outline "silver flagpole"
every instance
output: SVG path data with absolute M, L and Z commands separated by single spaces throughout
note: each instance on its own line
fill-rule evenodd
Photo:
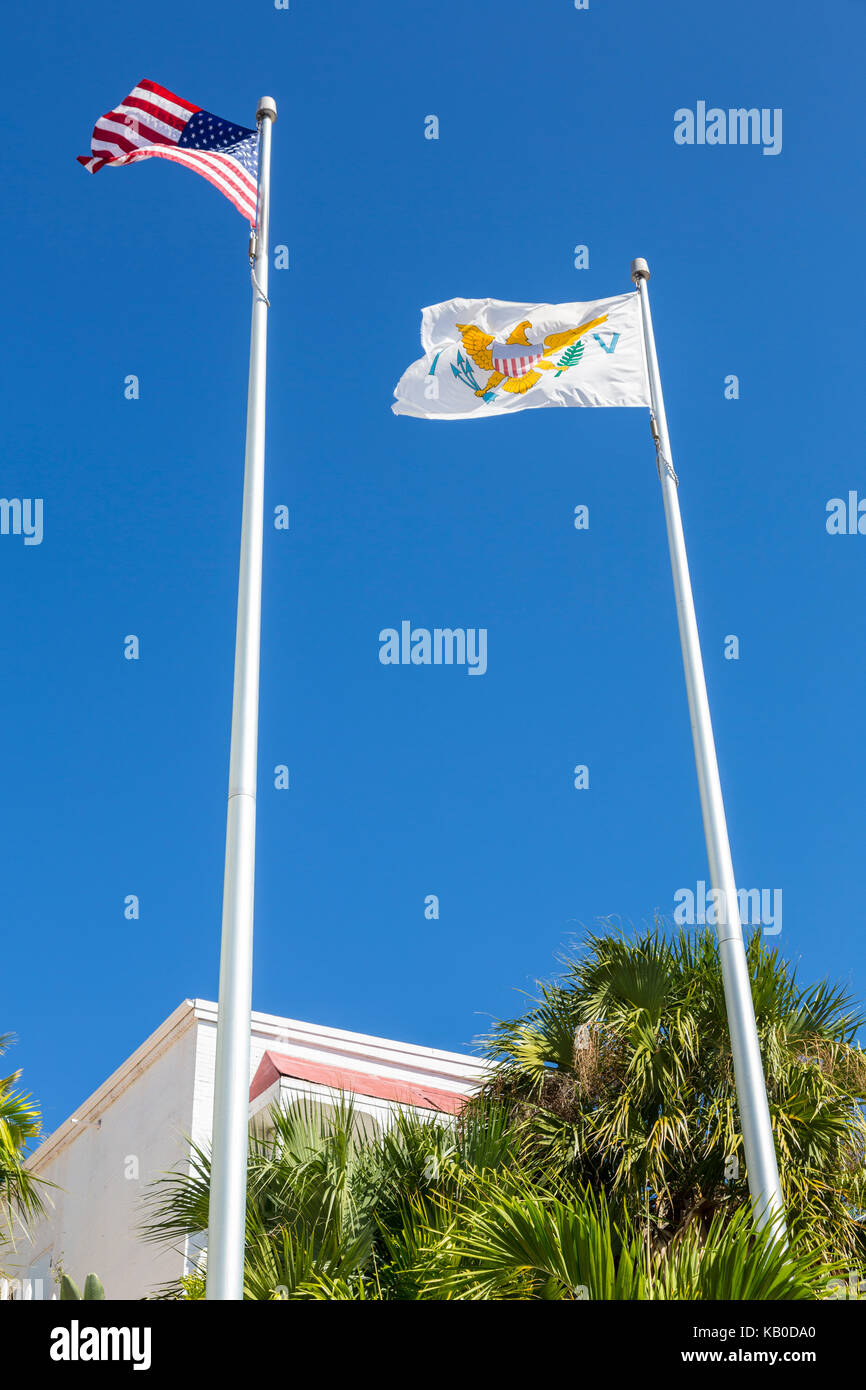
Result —
M 244 479 L 223 900 L 207 1256 L 207 1299 L 242 1300 L 243 1296 L 248 1137 L 257 756 L 263 534 L 270 162 L 272 122 L 276 119 L 276 103 L 265 96 L 258 103 L 257 122 L 260 133 L 257 226 L 251 246 L 253 291 Z
M 646 260 L 635 259 L 630 270 L 639 292 L 652 405 L 653 433 L 656 442 L 701 803 L 712 886 L 715 891 L 716 917 L 724 990 L 749 1187 L 759 1227 L 776 1221 L 784 1238 L 784 1209 L 740 916 L 682 524 L 655 345 L 647 284 L 650 273 Z

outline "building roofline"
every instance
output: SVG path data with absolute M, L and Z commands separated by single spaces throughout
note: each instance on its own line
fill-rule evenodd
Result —
M 489 1069 L 484 1062 L 468 1055 L 254 1011 L 251 1016 L 252 1029 L 260 1035 L 272 1035 L 275 1045 L 273 1051 L 284 1051 L 286 1043 L 337 1051 L 359 1059 L 374 1059 L 393 1066 L 413 1066 L 415 1070 L 441 1074 L 451 1072 L 454 1078 L 468 1084 L 480 1082 Z M 35 1172 L 48 1160 L 55 1157 L 83 1125 L 122 1095 L 135 1078 L 145 1070 L 185 1032 L 197 1022 L 217 1023 L 217 1004 L 213 1001 L 194 997 L 183 1000 L 173 1011 L 108 1078 L 77 1107 L 73 1113 L 45 1138 L 29 1157 L 25 1166 Z
M 482 1060 L 470 1055 L 407 1042 L 254 1011 L 251 1016 L 253 1029 L 260 1034 L 272 1034 L 277 1043 L 305 1043 L 312 1047 L 335 1047 L 339 1050 L 372 1057 L 378 1055 L 385 1061 L 384 1054 L 390 1053 L 392 1063 L 411 1060 L 417 1068 L 438 1071 L 445 1065 L 464 1075 L 467 1080 L 480 1079 L 488 1073 L 489 1065 Z M 196 998 L 191 1001 L 200 1020 L 216 1023 L 217 1005 L 211 1001 Z

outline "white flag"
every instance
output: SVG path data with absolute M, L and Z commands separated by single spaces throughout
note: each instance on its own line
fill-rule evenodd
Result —
M 395 388 L 394 412 L 423 418 L 460 419 L 497 415 L 511 411 L 550 406 L 650 406 L 638 292 L 630 292 L 609 299 L 555 305 L 514 303 L 491 299 L 477 300 L 457 299 L 423 309 L 421 339 L 425 356 L 411 365 Z

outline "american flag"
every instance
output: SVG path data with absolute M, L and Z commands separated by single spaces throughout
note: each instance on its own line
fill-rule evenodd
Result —
M 106 165 L 118 166 L 155 156 L 175 161 L 199 173 L 224 194 L 254 227 L 256 222 L 258 164 L 258 131 L 228 122 L 186 101 L 151 80 L 142 80 L 122 103 L 99 119 L 93 131 L 90 156 L 78 156 L 78 161 L 93 174 Z

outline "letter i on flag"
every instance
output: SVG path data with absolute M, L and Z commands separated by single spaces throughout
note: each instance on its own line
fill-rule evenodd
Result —
M 222 119 L 179 97 L 152 81 L 143 79 L 118 106 L 100 118 L 93 131 L 90 156 L 78 156 L 78 161 L 92 174 L 107 166 L 120 166 L 154 156 L 180 163 L 203 176 L 224 194 L 254 227 L 256 220 L 258 165 L 258 131 Z
M 467 419 L 548 406 L 650 406 L 638 294 L 633 292 L 600 301 L 554 305 L 456 299 L 422 310 L 421 340 L 425 355 L 405 372 L 395 391 L 394 413 L 434 419 Z

